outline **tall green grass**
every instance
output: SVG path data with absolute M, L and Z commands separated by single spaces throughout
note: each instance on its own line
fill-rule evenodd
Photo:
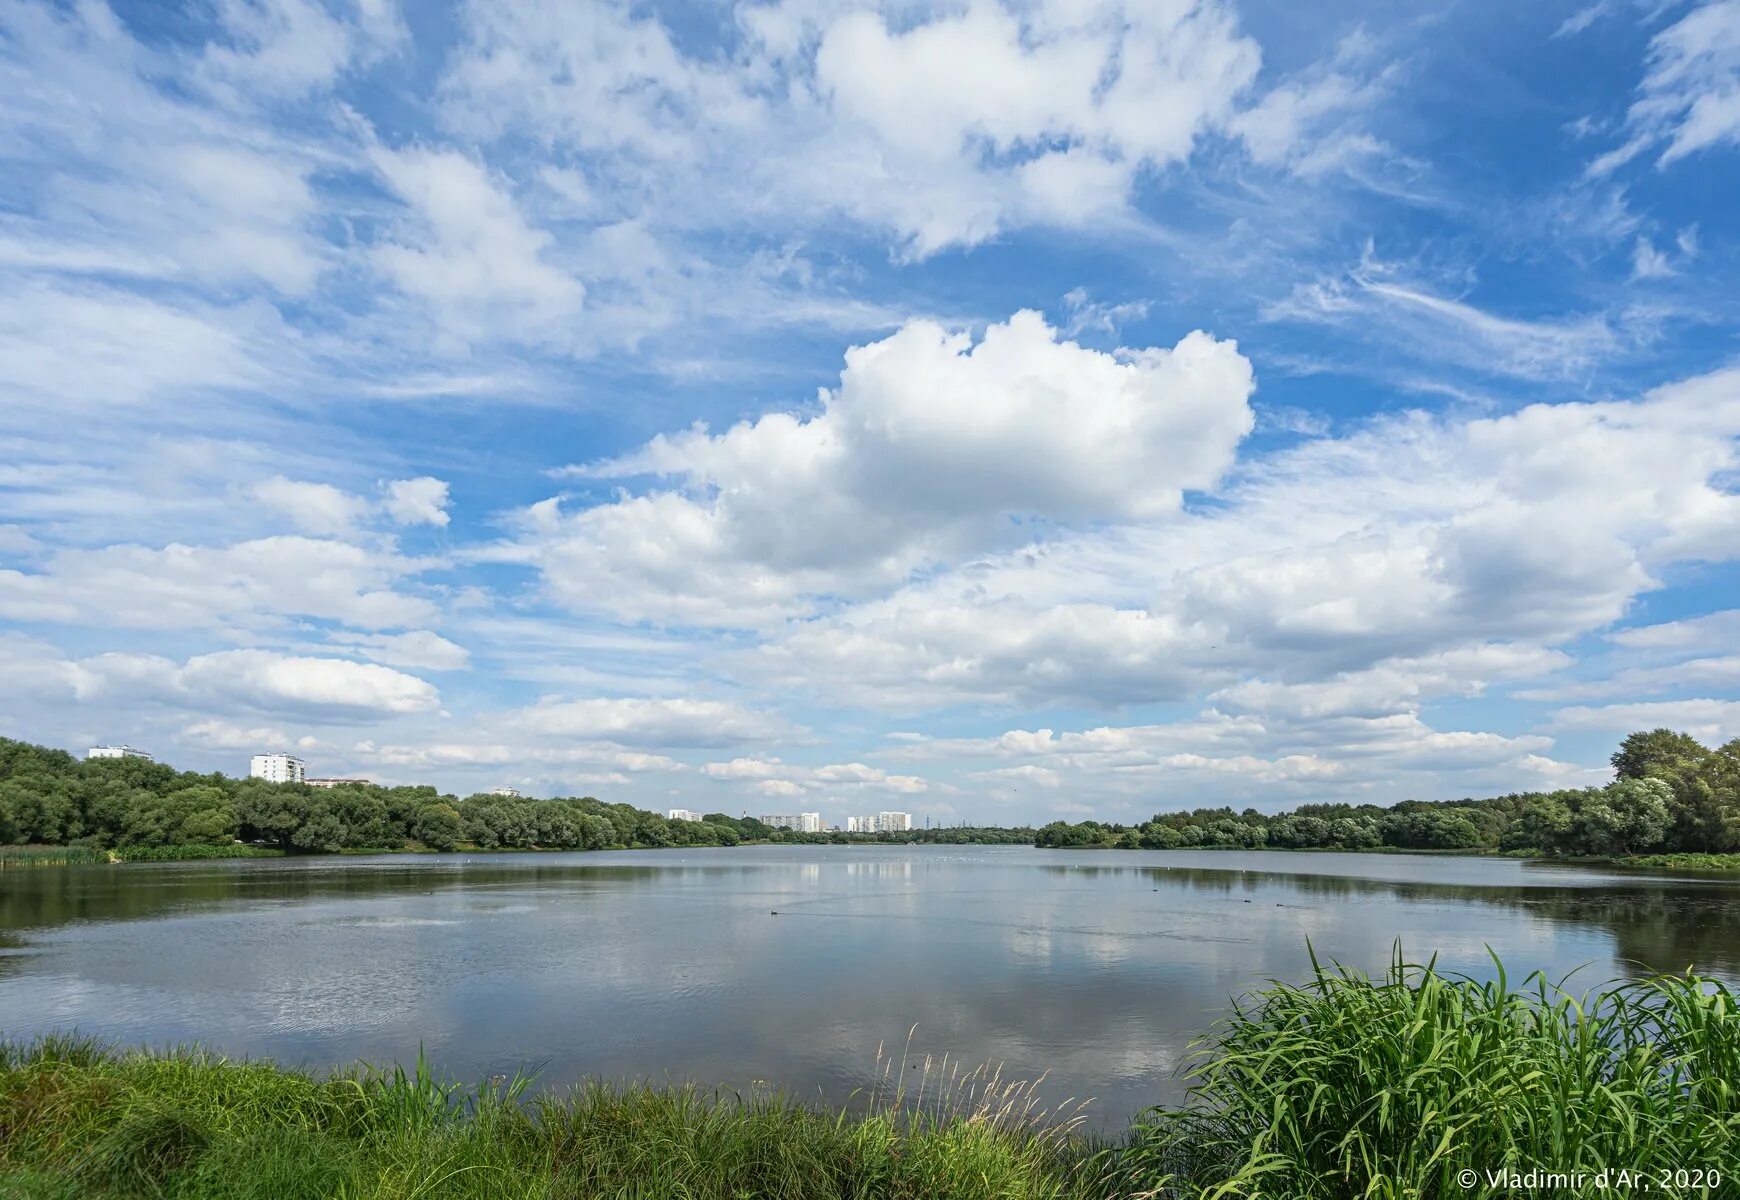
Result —
M 214 845 L 206 844 L 184 844 L 182 845 L 121 847 L 113 853 L 123 862 L 155 862 L 284 857 L 284 850 L 241 844 Z
M 1139 1118 L 1115 1165 L 1127 1188 L 1154 1190 L 1168 1174 L 1198 1184 L 1164 1194 L 1338 1200 L 1356 1196 L 1380 1200 L 1512 1194 L 1487 1182 L 1487 1172 L 1536 1169 L 1590 1177 L 1556 1196 L 1613 1196 L 1597 1179 L 1604 1167 L 1642 1171 L 1659 1195 L 1662 1171 L 1713 1169 L 1724 1176 L 1669 1190 L 1676 1196 L 1740 1196 L 1740 1021 L 1731 991 L 1693 975 L 1658 977 L 1579 995 L 1537 973 L 1514 990 L 1495 957 L 1496 979 L 1485 981 L 1439 973 L 1434 964 L 1408 965 L 1398 955 L 1382 979 L 1320 964 L 1304 985 L 1275 983 L 1244 1000 L 1199 1053 L 1188 1104 L 1178 1111 L 1153 1110 Z M 1481 1177 L 1472 1188 L 1457 1176 L 1468 1169 Z
M 84 847 L 44 846 L 26 845 L 22 846 L 0 846 L 0 869 L 11 867 L 76 865 L 90 863 L 104 863 L 112 861 L 108 851 Z
M 743 1095 L 679 1088 L 585 1086 L 563 1096 L 527 1096 L 523 1077 L 467 1089 L 439 1079 L 421 1062 L 413 1071 L 363 1069 L 323 1078 L 189 1050 L 165 1054 L 114 1052 L 89 1041 L 65 1038 L 0 1049 L 0 1195 L 320 1200 L 331 1198 L 686 1198 L 692 1200 L 854 1200 L 859 1199 L 1066 1200 L 1085 1148 L 1063 1128 L 1031 1123 L 1030 1091 L 980 1077 L 948 1096 L 935 1092 L 916 1105 L 903 1089 L 883 1090 L 864 1113 L 822 1112 L 774 1093 Z
M 1105 1197 L 1427 1200 L 1519 1194 L 1487 1179 L 1503 1169 L 1591 1173 L 1590 1184 L 1551 1190 L 1554 1199 L 1640 1194 L 1713 1197 L 1740 1194 L 1740 1017 L 1726 988 L 1691 976 L 1657 978 L 1578 995 L 1536 974 L 1514 989 L 1500 968 L 1492 981 L 1445 974 L 1398 958 L 1380 979 L 1321 965 L 1304 984 L 1274 984 L 1246 997 L 1200 1051 L 1187 1104 L 1143 1114 L 1123 1138 L 1097 1143 L 1080 1132 L 1081 1107 L 1044 1108 L 1037 1088 L 939 1059 L 880 1058 L 874 1082 L 852 1111 L 815 1109 L 775 1093 L 587 1085 L 564 1094 L 532 1094 L 524 1076 L 467 1088 L 438 1078 L 428 1065 L 319 1076 L 187 1050 L 157 1054 L 117 1051 L 74 1037 L 0 1046 L 0 1197 L 149 1197 L 167 1200 L 517 1198 L 560 1200 L 1098 1200 Z M 1593 1172 L 1620 1167 L 1633 1171 L 1716 1170 L 1695 1183 L 1618 1190 L 1596 1186 Z

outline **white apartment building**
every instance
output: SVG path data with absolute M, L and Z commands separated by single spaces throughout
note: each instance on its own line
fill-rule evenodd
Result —
M 349 778 L 332 777 L 328 778 L 307 778 L 303 780 L 310 788 L 329 789 L 344 786 L 372 786 L 371 780 L 361 778 Z
M 683 808 L 673 808 L 668 811 L 668 819 L 695 822 L 701 822 L 704 815 L 696 811 Z
M 110 759 L 139 758 L 148 761 L 155 761 L 150 753 L 123 744 L 115 746 L 97 746 L 89 748 L 86 755 L 86 760 L 99 759 Z
M 773 828 L 787 829 L 801 832 L 818 833 L 824 829 L 820 813 L 802 813 L 795 815 L 763 815 L 756 818 L 763 824 Z
M 520 790 L 514 787 L 505 785 L 491 788 L 488 794 L 496 796 L 515 798 L 519 798 L 523 795 Z
M 305 783 L 305 762 L 299 758 L 283 753 L 255 754 L 250 761 L 249 776 L 276 783 Z
M 862 833 L 903 832 L 912 830 L 912 818 L 910 813 L 902 812 L 882 812 L 874 816 L 848 817 L 847 831 Z

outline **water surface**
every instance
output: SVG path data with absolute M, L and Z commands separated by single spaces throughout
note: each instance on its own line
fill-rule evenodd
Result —
M 1252 852 L 1043 851 L 1024 847 L 752 847 L 607 853 L 302 859 L 10 870 L 0 874 L 0 1036 L 21 1037 L 73 1028 L 131 1044 L 203 1043 L 219 1051 L 308 1065 L 414 1060 L 421 1046 L 438 1066 L 467 1080 L 529 1067 L 554 1086 L 585 1077 L 683 1079 L 742 1088 L 764 1081 L 803 1095 L 841 1101 L 870 1082 L 879 1046 L 933 1053 L 1002 1064 L 1010 1077 L 1047 1076 L 1048 1098 L 1092 1097 L 1097 1121 L 1114 1126 L 1145 1105 L 1179 1098 L 1178 1064 L 1232 996 L 1269 978 L 1300 979 L 1308 971 L 1307 940 L 1321 956 L 1381 970 L 1398 938 L 1409 954 L 1486 975 L 1490 945 L 1516 977 L 1537 968 L 1591 985 L 1639 970 L 1699 970 L 1740 981 L 1740 883 L 1481 858 Z

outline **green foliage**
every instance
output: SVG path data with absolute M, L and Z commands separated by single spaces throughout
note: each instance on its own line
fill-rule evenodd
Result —
M 156 862 L 271 857 L 283 856 L 281 850 L 231 843 L 222 845 L 202 844 L 135 846 L 124 847 L 113 852 L 120 860 L 128 862 Z
M 670 822 L 658 814 L 586 797 L 534 800 L 480 794 L 461 801 L 429 787 L 340 786 L 328 789 L 180 772 L 164 764 L 135 759 L 80 761 L 60 751 L 0 738 L 0 843 L 77 848 L 55 850 L 54 862 L 110 861 L 110 853 L 126 862 L 250 856 L 259 845 L 275 853 L 317 853 L 421 847 L 445 852 L 466 847 L 578 850 L 679 845 L 735 845 L 741 839 L 735 829 L 707 822 Z M 0 848 L 0 864 L 22 863 L 25 855 Z
M 38 866 L 53 866 L 101 863 L 111 861 L 108 852 L 88 847 L 37 846 L 0 846 L 0 868 Z
M 1651 731 L 1634 733 L 1626 737 L 1611 757 L 1611 763 L 1619 779 L 1641 779 L 1651 777 L 1665 777 L 1688 771 L 1696 771 L 1710 753 L 1703 745 L 1689 735 L 1664 728 L 1659 728 Z
M 1740 738 L 1711 751 L 1686 734 L 1658 730 L 1630 735 L 1612 758 L 1619 778 L 1606 787 L 1439 802 L 1404 801 L 1388 809 L 1374 805 L 1310 804 L 1280 816 L 1220 808 L 1155 814 L 1148 822 L 1133 827 L 1089 821 L 1052 823 L 1037 831 L 1034 844 L 1042 847 L 1199 848 L 1367 849 L 1386 848 L 1426 851 L 1509 851 L 1562 856 L 1626 858 L 1647 853 L 1722 854 L 1740 850 Z
M 687 1197 L 691 1200 L 1056 1200 L 1089 1195 L 1089 1148 L 1022 1100 L 1031 1093 L 985 1080 L 940 1096 L 878 1095 L 857 1115 L 820 1111 L 775 1094 L 719 1095 L 688 1088 L 584 1086 L 563 1097 L 528 1098 L 523 1077 L 471 1090 L 436 1078 L 423 1061 L 413 1071 L 362 1069 L 324 1078 L 187 1051 L 163 1056 L 110 1052 L 90 1043 L 62 1041 L 0 1047 L 0 1195 L 168 1197 L 177 1200 L 323 1200 L 331 1196 L 501 1198 Z
M 1275 984 L 1243 1000 L 1199 1057 L 1189 1101 L 1182 1110 L 1146 1113 L 1112 1162 L 1133 1191 L 1170 1171 L 1197 1185 L 1181 1195 L 1339 1200 L 1352 1196 L 1391 1199 L 1512 1194 L 1485 1183 L 1485 1172 L 1510 1168 L 1594 1173 L 1616 1165 L 1656 1175 L 1692 1164 L 1726 1169 L 1730 1179 L 1676 1191 L 1683 1196 L 1725 1196 L 1740 1156 L 1740 1020 L 1733 995 L 1720 984 L 1688 975 L 1654 978 L 1579 997 L 1537 975 L 1511 991 L 1501 966 L 1490 982 L 1403 964 L 1399 955 L 1386 976 L 1375 981 L 1352 971 L 1320 967 L 1306 985 Z M 1554 1193 L 1578 1197 L 1609 1194 L 1592 1185 Z M 1457 1173 L 1471 1169 L 1482 1173 L 1475 1187 L 1457 1183 Z

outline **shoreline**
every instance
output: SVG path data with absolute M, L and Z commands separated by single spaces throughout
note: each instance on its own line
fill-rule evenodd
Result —
M 0 846 L 0 869 L 38 867 L 210 861 L 281 858 L 341 858 L 395 855 L 417 856 L 551 854 L 579 855 L 634 850 L 734 849 L 730 847 L 615 845 L 589 850 L 572 848 L 459 846 L 447 851 L 417 845 L 394 848 L 347 848 L 336 851 L 292 853 L 273 847 L 239 844 L 233 847 L 203 845 L 136 847 L 105 849 L 74 846 Z M 1435 850 L 1384 846 L 1349 848 L 1258 846 L 1200 846 L 1153 849 L 1101 844 L 1040 849 L 1149 853 L 1199 853 L 1270 852 L 1294 855 L 1344 854 L 1441 858 L 1498 858 L 1573 866 L 1595 866 L 1626 870 L 1654 870 L 1705 876 L 1740 874 L 1740 854 L 1678 853 L 1623 856 L 1553 856 L 1535 853 L 1473 849 Z M 742 841 L 739 846 L 854 846 L 898 848 L 987 844 L 974 842 L 863 840 L 831 842 Z M 1035 848 L 1030 843 L 997 843 Z

